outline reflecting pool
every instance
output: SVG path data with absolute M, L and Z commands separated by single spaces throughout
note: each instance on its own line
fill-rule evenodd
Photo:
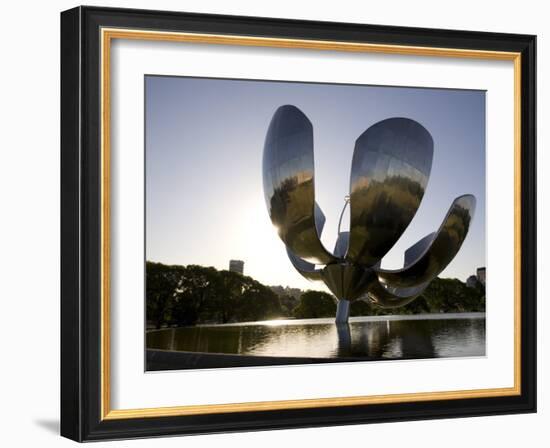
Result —
M 316 358 L 360 358 L 372 360 L 478 356 L 485 356 L 485 312 L 429 315 L 358 317 L 350 318 L 349 324 L 336 325 L 332 319 L 277 320 L 245 323 L 174 328 L 149 331 L 146 335 L 147 349 L 216 354 L 281 357 Z

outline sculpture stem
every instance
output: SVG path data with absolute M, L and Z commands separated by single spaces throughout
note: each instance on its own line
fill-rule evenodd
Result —
M 335 321 L 337 324 L 342 323 L 347 323 L 349 318 L 350 308 L 350 301 L 349 301 L 345 299 L 340 299 L 337 303 L 336 317 Z

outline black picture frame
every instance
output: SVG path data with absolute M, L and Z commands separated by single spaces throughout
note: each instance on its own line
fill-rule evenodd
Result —
M 93 7 L 78 7 L 61 13 L 61 435 L 79 441 L 289 428 L 536 412 L 536 75 L 536 36 L 526 35 L 291 20 Z M 520 358 L 521 394 L 512 396 L 454 399 L 397 403 L 360 405 L 154 417 L 102 419 L 101 331 L 101 210 L 100 31 L 102 27 L 313 40 L 319 41 L 358 42 L 408 46 L 512 52 L 521 53 L 521 170 L 520 175 L 521 197 L 521 353 Z

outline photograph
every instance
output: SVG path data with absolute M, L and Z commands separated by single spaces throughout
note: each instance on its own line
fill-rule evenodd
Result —
M 144 78 L 145 180 L 145 371 L 151 371 L 463 357 L 486 356 L 486 90 L 304 82 L 283 80 L 210 78 L 146 74 Z

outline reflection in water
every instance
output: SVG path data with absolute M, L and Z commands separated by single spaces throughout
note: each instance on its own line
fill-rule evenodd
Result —
M 394 359 L 469 356 L 485 356 L 485 313 L 465 313 L 451 315 L 358 317 L 350 319 L 349 324 L 335 325 L 331 319 L 310 319 L 189 327 L 147 332 L 147 348 L 178 351 L 288 357 Z
M 352 345 L 351 334 L 351 328 L 349 322 L 339 322 L 335 323 L 337 334 L 337 346 L 336 357 L 345 357 L 351 350 Z

